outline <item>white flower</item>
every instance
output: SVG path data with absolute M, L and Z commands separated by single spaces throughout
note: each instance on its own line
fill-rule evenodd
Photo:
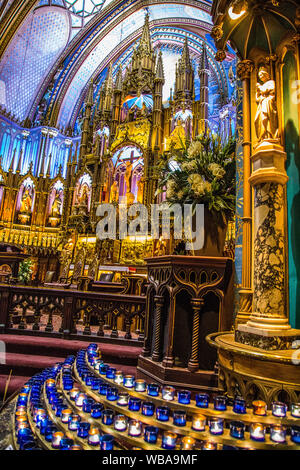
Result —
M 209 171 L 212 173 L 215 178 L 220 179 L 224 176 L 225 172 L 225 171 L 219 164 L 215 163 L 211 163 L 208 167 Z
M 188 154 L 189 158 L 193 159 L 199 155 L 201 153 L 202 145 L 199 141 L 193 141 L 190 145 L 188 149 Z

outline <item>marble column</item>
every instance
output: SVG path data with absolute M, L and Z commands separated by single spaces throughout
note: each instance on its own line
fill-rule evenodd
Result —
M 285 188 L 288 178 L 285 169 L 286 154 L 281 145 L 273 141 L 263 141 L 255 150 L 252 156 L 253 170 L 249 181 L 253 187 L 254 195 L 254 203 L 253 252 L 254 264 L 252 313 L 247 323 L 238 325 L 236 332 L 236 341 L 265 349 L 290 349 L 292 342 L 299 337 L 300 331 L 294 330 L 290 327 L 287 315 L 286 288 L 287 271 L 286 266 L 286 248 L 288 243 L 286 225 L 286 193 Z

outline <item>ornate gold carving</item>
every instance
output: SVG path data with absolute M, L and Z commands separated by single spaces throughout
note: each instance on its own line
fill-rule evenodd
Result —
M 211 31 L 211 35 L 214 40 L 217 41 L 221 39 L 223 35 L 223 31 L 222 26 L 218 25 L 214 25 Z
M 226 52 L 223 50 L 218 50 L 215 55 L 215 59 L 220 62 L 221 62 L 226 59 Z
M 142 119 L 134 122 L 125 123 L 118 126 L 115 139 L 111 146 L 111 151 L 113 151 L 123 143 L 127 141 L 133 142 L 137 144 L 142 148 L 146 149 L 148 145 L 150 130 L 150 122 L 146 119 Z
M 237 73 L 238 77 L 242 80 L 245 80 L 246 78 L 250 78 L 251 72 L 252 72 L 254 68 L 254 64 L 253 61 L 247 59 L 247 60 L 240 61 L 237 66 Z

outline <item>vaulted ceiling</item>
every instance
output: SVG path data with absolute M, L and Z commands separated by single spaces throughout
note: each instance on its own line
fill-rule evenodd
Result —
M 166 88 L 173 85 L 170 70 L 180 54 L 185 36 L 187 35 L 192 57 L 196 64 L 201 52 L 204 40 L 207 45 L 210 64 L 214 80 L 218 83 L 223 95 L 230 93 L 227 77 L 228 64 L 215 61 L 215 48 L 209 34 L 212 27 L 210 12 L 212 2 L 197 0 L 44 0 L 37 2 L 30 0 L 1 0 L 0 5 L 0 41 L 0 104 L 20 120 L 29 117 L 34 124 L 42 113 L 45 124 L 61 128 L 74 127 L 80 109 L 91 77 L 98 84 L 102 82 L 108 63 L 113 62 L 115 72 L 120 63 L 126 65 L 130 60 L 134 45 L 140 36 L 146 12 L 150 17 L 150 30 L 154 48 L 163 50 L 165 59 L 170 65 L 166 79 Z M 233 51 L 229 49 L 228 60 L 233 58 Z

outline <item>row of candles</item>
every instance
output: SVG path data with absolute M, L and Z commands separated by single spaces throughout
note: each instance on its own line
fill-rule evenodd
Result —
M 78 355 L 76 363 L 78 372 L 88 386 L 98 391 L 100 395 L 105 395 L 109 401 L 116 401 L 119 406 L 127 406 L 130 411 L 140 411 L 145 416 L 153 416 L 155 412 L 157 421 L 169 421 L 171 410 L 166 406 L 160 406 L 155 409 L 153 402 L 143 401 L 139 398 L 131 396 L 127 393 L 122 392 L 89 373 L 85 363 L 85 354 L 82 350 Z M 125 387 L 148 391 L 148 396 L 158 396 L 160 387 L 156 384 L 146 385 L 145 381 L 139 380 L 135 381 L 133 376 L 123 376 L 122 372 L 106 365 L 105 371 L 106 378 L 112 379 L 117 383 L 123 383 Z M 84 411 L 88 410 L 93 415 L 91 400 L 75 388 L 71 390 L 70 395 L 77 406 L 82 406 Z M 270 439 L 275 442 L 286 443 L 286 427 L 274 423 L 270 428 Z M 252 423 L 249 428 L 250 438 L 257 441 L 265 441 L 266 427 L 260 423 Z M 229 425 L 231 437 L 243 440 L 247 425 L 241 421 L 232 421 Z M 210 433 L 214 435 L 221 435 L 224 431 L 224 419 L 220 417 L 213 417 L 207 420 Z M 193 414 L 191 428 L 197 431 L 205 431 L 206 419 L 205 415 Z M 173 424 L 177 426 L 186 426 L 187 420 L 186 410 L 173 410 Z M 258 400 L 253 402 L 253 414 L 264 417 L 267 413 L 267 406 L 265 402 Z M 274 402 L 272 408 L 273 416 L 281 417 L 286 416 L 287 405 L 280 402 Z M 246 414 L 246 402 L 241 398 L 235 398 L 233 405 L 233 411 L 238 414 Z M 223 411 L 227 409 L 227 399 L 223 396 L 216 396 L 214 400 L 214 410 Z M 167 386 L 162 388 L 162 398 L 166 401 L 173 401 L 175 397 L 175 391 L 173 387 Z M 209 405 L 209 394 L 196 394 L 196 405 L 206 409 Z M 191 400 L 191 393 L 186 390 L 178 391 L 178 402 L 188 404 Z M 300 429 L 297 425 L 291 428 L 291 440 L 296 443 L 300 443 Z M 126 429 L 126 417 L 124 416 L 120 426 L 122 431 Z M 89 361 L 95 358 L 94 354 L 88 354 Z M 129 435 L 133 435 L 131 430 L 129 425 Z M 96 407 L 103 406 L 95 403 Z
M 145 426 L 138 420 L 133 419 L 128 420 L 126 416 L 119 414 L 115 416 L 112 409 L 104 409 L 103 405 L 95 402 L 79 390 L 72 377 L 73 356 L 67 358 L 64 364 L 47 369 L 37 376 L 33 377 L 23 388 L 18 396 L 15 419 L 17 441 L 21 448 L 27 449 L 36 448 L 36 443 L 28 422 L 26 410 L 30 390 L 30 409 L 36 426 L 45 439 L 50 442 L 54 449 L 60 449 L 81 450 L 81 445 L 75 445 L 73 440 L 66 437 L 51 421 L 41 402 L 41 393 L 45 380 L 47 398 L 56 416 L 60 417 L 62 422 L 68 425 L 68 429 L 87 441 L 92 446 L 98 446 L 103 450 L 112 450 L 114 446 L 114 437 L 108 434 L 103 435 L 98 428 L 86 422 L 82 422 L 80 416 L 72 412 L 65 404 L 63 398 L 56 389 L 56 380 L 58 372 L 62 371 L 63 386 L 77 406 L 95 418 L 101 418 L 103 424 L 110 425 L 116 430 L 122 433 L 127 430 L 129 436 L 136 437 L 143 437 L 146 443 L 156 444 L 160 434 L 159 426 Z M 130 411 L 140 411 L 146 416 L 156 416 L 157 421 L 170 421 L 170 411 L 167 406 L 160 406 L 155 409 L 155 405 L 149 401 L 145 401 L 124 392 L 120 392 L 117 387 L 112 387 L 100 378 L 90 373 L 85 363 L 85 349 L 78 353 L 76 364 L 77 371 L 88 386 L 100 393 L 111 396 L 111 401 L 117 400 L 118 405 L 127 406 Z M 159 396 L 160 387 L 156 384 L 147 384 L 141 380 L 135 380 L 133 376 L 126 376 L 105 364 L 106 368 L 105 376 L 128 388 L 147 392 L 149 396 Z M 166 431 L 161 434 L 161 446 L 165 449 L 174 449 L 178 443 L 181 449 L 189 450 L 194 448 L 197 441 L 190 436 L 186 436 L 179 440 L 178 435 L 173 432 Z M 270 439 L 280 444 L 286 442 L 287 427 L 275 424 L 270 427 Z M 223 417 L 213 417 L 208 420 L 208 427 L 211 435 L 218 435 L 223 434 L 225 425 Z M 265 440 L 266 427 L 260 423 L 252 423 L 249 428 L 251 439 L 261 441 Z M 242 421 L 231 421 L 229 425 L 231 437 L 243 440 L 246 427 Z M 206 424 L 206 416 L 194 413 L 191 426 L 195 431 L 204 431 Z M 177 426 L 185 426 L 187 419 L 185 410 L 173 410 L 173 424 Z M 103 364 L 99 356 L 96 345 L 91 345 L 88 349 L 88 361 Z M 272 410 L 273 415 L 283 417 L 287 411 L 285 403 L 274 403 Z M 253 402 L 253 413 L 262 416 L 266 414 L 266 404 L 261 401 Z M 182 390 L 178 392 L 178 403 L 189 404 L 192 398 L 189 391 Z M 243 399 L 237 398 L 234 404 L 235 412 L 239 414 L 246 414 L 246 405 Z M 175 397 L 175 390 L 171 387 L 163 387 L 162 392 L 165 401 L 173 401 Z M 292 426 L 290 432 L 292 441 L 300 445 L 300 426 Z M 198 407 L 206 409 L 209 405 L 209 398 L 207 394 L 198 394 Z M 226 397 L 215 397 L 214 408 L 224 411 L 217 407 L 226 407 Z M 217 444 L 207 440 L 200 446 L 204 450 L 216 449 Z M 98 365 L 99 374 L 104 375 L 100 370 Z
M 161 398 L 165 401 L 174 401 L 176 397 L 176 392 L 174 388 L 170 386 L 163 386 L 162 390 L 159 384 L 152 383 L 148 384 L 142 379 L 137 379 L 132 375 L 123 375 L 123 371 L 118 371 L 102 361 L 96 344 L 91 344 L 87 351 L 88 361 L 101 376 L 111 380 L 117 385 L 122 385 L 129 389 L 133 389 L 137 392 L 145 392 L 152 397 L 159 397 L 161 389 Z M 102 379 L 89 373 L 89 369 L 85 366 L 83 375 L 86 385 L 90 386 L 93 390 L 99 390 L 99 394 L 106 394 L 109 387 Z M 278 401 L 271 404 L 272 416 L 282 418 L 287 416 L 288 408 L 286 404 Z M 246 402 L 243 398 L 238 397 L 233 400 L 232 411 L 237 414 L 245 414 L 248 412 Z M 267 404 L 261 400 L 256 400 L 252 403 L 253 409 L 253 414 L 259 416 L 267 416 Z M 208 408 L 210 403 L 210 396 L 206 393 L 199 393 L 195 395 L 195 405 L 200 408 Z M 213 399 L 213 406 L 216 411 L 225 411 L 228 409 L 226 396 L 215 396 Z M 187 390 L 179 390 L 177 394 L 177 402 L 184 405 L 191 405 L 191 392 Z M 290 408 L 291 416 L 298 418 L 300 417 L 300 403 L 292 403 Z M 82 351 L 80 356 L 77 360 L 78 364 L 83 366 L 85 362 L 85 353 Z M 115 399 L 113 392 L 118 393 L 111 387 L 112 392 L 108 394 L 108 399 Z

